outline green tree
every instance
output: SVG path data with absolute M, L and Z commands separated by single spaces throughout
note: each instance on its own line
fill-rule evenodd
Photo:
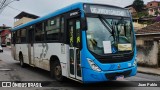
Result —
M 134 0 L 133 4 L 132 4 L 135 9 L 137 12 L 141 12 L 143 10 L 144 6 L 144 1 L 142 0 Z
M 138 12 L 137 15 L 138 18 L 142 18 L 146 16 L 148 16 L 148 12 L 144 11 L 140 12 Z
M 159 14 L 158 10 L 156 10 L 155 15 L 159 16 L 157 15 Z

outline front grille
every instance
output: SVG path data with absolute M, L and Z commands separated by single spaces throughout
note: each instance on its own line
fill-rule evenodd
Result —
M 124 77 L 128 77 L 132 71 L 133 70 L 127 70 L 127 71 L 115 73 L 106 73 L 105 75 L 107 79 L 111 80 L 115 80 L 116 76 L 119 76 L 124 75 Z
M 98 55 L 90 51 L 95 58 L 101 63 L 117 63 L 124 62 L 132 60 L 134 55 L 134 51 L 129 53 L 113 54 L 104 55 L 100 56 L 102 55 Z

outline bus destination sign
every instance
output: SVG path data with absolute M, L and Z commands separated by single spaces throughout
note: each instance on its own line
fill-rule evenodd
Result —
M 120 8 L 112 7 L 108 6 L 96 5 L 84 5 L 84 9 L 86 13 L 100 14 L 107 15 L 120 16 L 129 17 L 129 13 L 128 10 Z

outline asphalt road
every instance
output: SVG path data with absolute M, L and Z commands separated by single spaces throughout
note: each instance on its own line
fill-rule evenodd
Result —
M 74 81 L 70 80 L 67 79 L 66 81 L 62 83 L 63 82 L 58 82 L 54 79 L 50 77 L 50 73 L 47 71 L 37 68 L 29 67 L 25 68 L 21 68 L 18 61 L 13 60 L 12 56 L 11 58 L 11 53 L 9 48 L 4 48 L 4 52 L 2 53 L 0 53 L 0 81 L 53 81 L 51 82 L 46 82 L 43 84 L 47 87 L 43 88 L 23 88 L 23 90 L 120 90 L 118 89 L 127 90 L 140 90 L 138 89 L 145 90 L 160 90 L 160 87 L 131 87 L 134 83 L 129 81 L 159 81 L 160 83 L 160 76 L 144 74 L 140 73 L 137 73 L 137 75 L 133 77 L 125 78 L 127 79 L 123 80 L 125 82 L 105 82 L 101 83 L 91 84 L 84 85 Z M 0 90 L 22 90 L 22 88 L 0 88 Z M 116 87 L 118 86 L 123 86 L 121 87 Z M 111 86 L 113 87 L 108 87 Z

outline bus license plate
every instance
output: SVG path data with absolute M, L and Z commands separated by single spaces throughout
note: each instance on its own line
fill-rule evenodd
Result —
M 124 78 L 124 76 L 122 75 L 120 76 L 116 76 L 116 80 L 123 80 Z

